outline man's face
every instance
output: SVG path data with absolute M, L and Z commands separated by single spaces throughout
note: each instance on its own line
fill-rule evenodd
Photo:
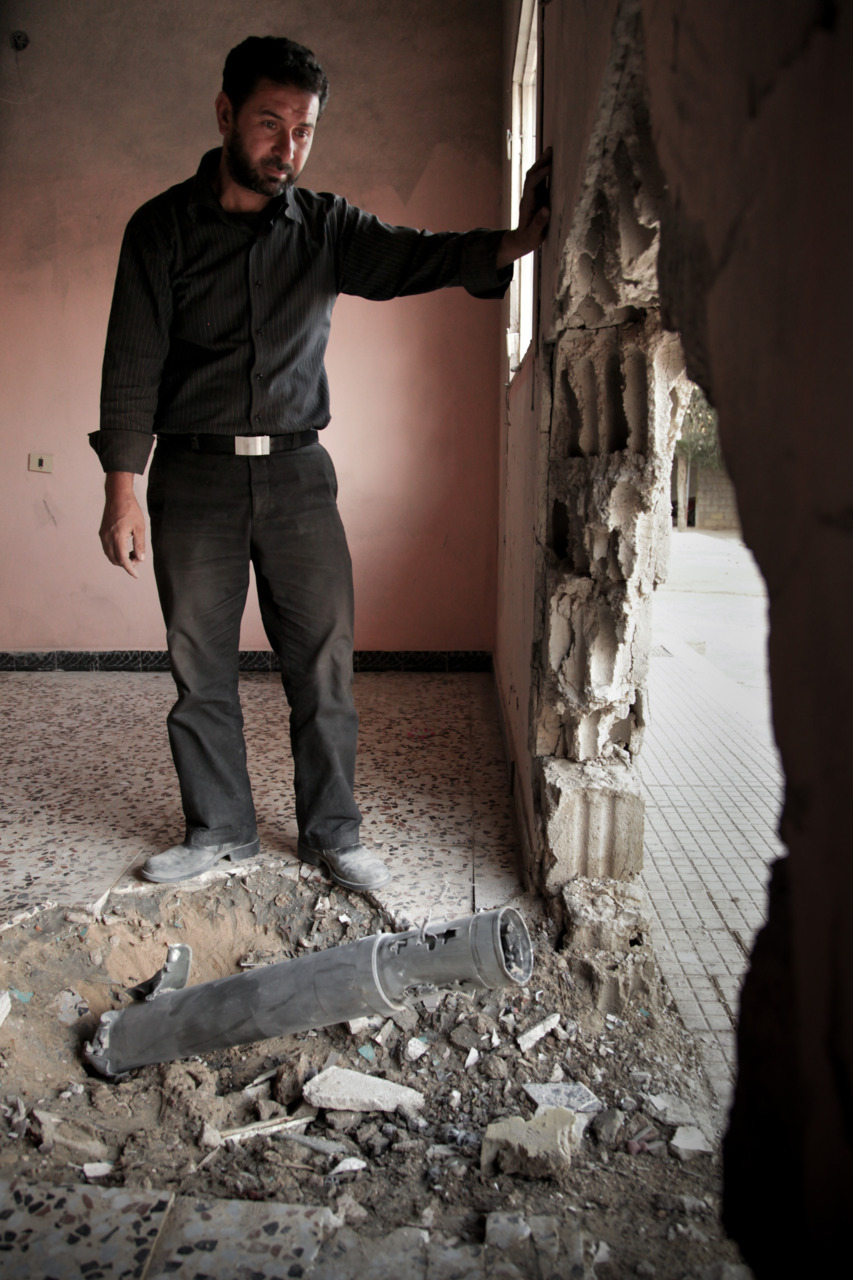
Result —
M 299 177 L 310 152 L 319 109 L 319 99 L 315 94 L 263 78 L 235 116 L 229 98 L 221 92 L 216 101 L 217 117 L 223 140 L 224 160 L 232 180 L 242 187 L 267 198 L 277 197 Z

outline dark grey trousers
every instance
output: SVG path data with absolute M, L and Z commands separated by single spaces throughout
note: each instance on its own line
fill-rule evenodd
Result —
M 147 488 L 155 575 L 167 631 L 171 669 L 179 694 L 168 718 L 170 744 L 180 784 L 188 844 L 197 845 L 255 838 L 256 818 L 248 774 L 238 687 L 239 630 L 248 588 L 250 562 L 254 567 L 263 622 L 270 643 L 281 662 L 283 684 L 291 710 L 290 732 L 295 771 L 296 809 L 300 838 L 317 850 L 357 845 L 361 818 L 353 793 L 358 719 L 352 699 L 353 601 L 351 562 L 336 502 L 337 486 L 332 460 L 320 444 L 259 457 L 201 453 L 160 443 L 156 448 Z

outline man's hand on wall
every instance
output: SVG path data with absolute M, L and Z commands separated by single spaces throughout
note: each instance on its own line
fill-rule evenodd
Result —
M 550 146 L 526 174 L 519 210 L 518 226 L 513 230 L 505 232 L 499 246 L 496 266 L 501 269 L 540 246 L 545 236 L 550 215 L 548 182 L 552 167 L 552 151 Z
M 99 535 L 105 554 L 111 563 L 122 568 L 134 578 L 139 578 L 135 565 L 145 560 L 145 526 L 143 513 L 133 491 L 133 473 L 108 472 L 105 485 L 106 499 Z

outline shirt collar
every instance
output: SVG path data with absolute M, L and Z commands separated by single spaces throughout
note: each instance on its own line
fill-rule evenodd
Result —
M 214 192 L 212 184 L 220 162 L 221 148 L 216 148 L 205 153 L 201 160 L 196 173 L 190 181 L 189 209 L 196 218 L 200 209 L 206 209 L 218 216 L 222 216 L 224 212 Z M 303 222 L 301 210 L 294 197 L 294 187 L 288 186 L 282 196 L 277 197 L 270 201 L 264 211 L 268 216 L 270 223 L 274 222 L 283 214 L 294 222 Z

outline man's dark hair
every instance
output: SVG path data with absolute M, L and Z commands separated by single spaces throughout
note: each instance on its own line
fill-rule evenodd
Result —
M 267 78 L 279 84 L 292 86 L 303 91 L 316 94 L 319 100 L 319 114 L 324 110 L 329 94 L 328 79 L 311 50 L 284 37 L 248 37 L 229 52 L 224 65 L 222 90 L 228 97 L 236 115 L 261 79 Z

